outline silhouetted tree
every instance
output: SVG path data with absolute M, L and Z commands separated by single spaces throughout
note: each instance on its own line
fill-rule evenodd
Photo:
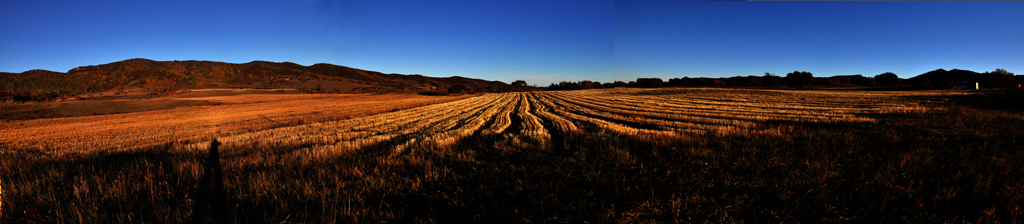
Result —
M 784 80 L 788 86 L 798 88 L 809 88 L 813 81 L 813 77 L 812 73 L 804 71 L 796 71 L 787 74 Z
M 511 85 L 515 87 L 524 87 L 528 86 L 527 82 L 523 80 L 517 80 L 511 83 Z
M 667 86 L 684 87 L 689 86 L 689 79 L 688 77 L 685 77 L 681 78 L 672 78 L 666 83 L 666 87 Z
M 582 89 L 592 89 L 594 88 L 594 84 L 592 81 L 586 80 L 582 80 L 584 81 L 580 81 L 579 84 Z
M 990 73 L 1006 76 L 1014 76 L 1014 73 L 1008 71 L 1004 69 L 995 69 L 995 70 Z
M 522 80 L 517 80 L 511 83 L 512 88 L 516 91 L 524 91 L 528 89 L 529 87 L 526 81 Z
M 663 83 L 662 79 L 658 78 L 637 78 L 636 83 L 637 87 L 644 88 L 655 88 L 662 87 L 662 83 Z
M 621 82 L 611 83 L 604 83 L 596 82 L 588 80 L 582 80 L 584 81 L 575 82 L 563 81 L 557 84 L 551 83 L 547 88 L 547 90 L 578 90 L 583 89 L 606 88 L 613 88 L 618 85 L 625 86 L 625 83 Z
M 728 84 L 725 82 L 719 79 L 707 79 L 708 84 L 709 82 L 708 86 L 713 87 L 726 87 Z
M 616 81 L 613 83 L 612 84 L 613 89 L 615 87 L 627 87 L 629 84 L 625 82 L 621 81 Z
M 766 72 L 762 79 L 762 84 L 767 87 L 776 87 L 781 85 L 782 83 L 782 78 L 774 74 Z
M 561 85 L 562 89 L 569 90 L 575 90 L 580 89 L 579 85 L 577 83 L 565 81 L 561 81 L 563 82 L 560 82 L 560 87 Z
M 726 82 L 727 86 L 734 87 L 760 86 L 761 86 L 761 77 L 753 76 L 733 76 L 735 77 L 723 78 L 719 80 Z
M 1014 74 L 1003 69 L 995 69 L 994 71 L 982 73 L 978 79 L 976 80 L 983 85 L 988 86 L 985 88 L 997 88 L 1018 87 L 1014 83 Z
M 875 76 L 874 78 L 876 83 L 879 85 L 884 86 L 898 86 L 902 80 L 895 74 L 891 72 L 887 72 Z

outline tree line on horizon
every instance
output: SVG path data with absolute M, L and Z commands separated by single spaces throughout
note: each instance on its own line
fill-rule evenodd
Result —
M 1003 69 L 996 69 L 992 71 L 981 73 L 960 69 L 946 70 L 940 68 L 908 79 L 899 78 L 895 73 L 887 72 L 870 77 L 859 75 L 846 75 L 827 77 L 814 77 L 812 73 L 805 71 L 796 71 L 788 73 L 784 77 L 767 72 L 762 76 L 740 76 L 717 78 L 698 77 L 694 78 L 686 77 L 664 80 L 660 78 L 639 78 L 634 81 L 619 81 L 602 83 L 594 81 L 586 80 L 576 82 L 564 81 L 557 83 L 551 83 L 545 90 L 571 90 L 627 87 L 648 88 L 671 87 L 709 87 L 732 88 L 782 88 L 805 89 L 815 87 L 863 87 L 886 88 L 935 89 L 949 88 L 959 82 L 978 83 L 981 88 L 1019 88 L 1024 81 L 1024 75 L 1016 75 Z

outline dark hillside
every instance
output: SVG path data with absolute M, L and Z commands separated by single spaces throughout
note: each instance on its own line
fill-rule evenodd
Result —
M 169 95 L 181 89 L 192 88 L 217 87 L 244 88 L 293 88 L 308 92 L 340 93 L 381 92 L 444 89 L 450 86 L 459 85 L 466 86 L 475 91 L 499 91 L 510 89 L 507 83 L 459 77 L 439 78 L 416 75 L 388 74 L 323 63 L 310 66 L 304 66 L 289 62 L 276 62 L 256 61 L 240 64 L 206 61 L 156 61 L 145 59 L 130 59 L 107 64 L 77 67 L 65 73 L 40 70 L 33 70 L 20 73 L 0 73 L 0 101 L 41 101 L 63 99 L 83 94 L 126 89 L 143 89 L 153 95 Z M 324 82 L 332 85 L 323 86 Z
M 955 82 L 965 82 L 972 83 L 977 82 L 981 88 L 985 89 L 996 88 L 1017 88 L 1019 83 L 1015 78 L 1014 74 L 1001 69 L 997 69 L 993 71 L 981 73 L 967 70 L 960 70 L 956 69 L 950 70 L 938 69 L 907 79 L 906 83 L 911 86 L 942 89 L 952 87 Z
M 924 87 L 947 88 L 957 82 L 965 82 L 970 81 L 975 77 L 979 76 L 980 74 L 976 72 L 956 69 L 951 70 L 937 69 L 911 78 L 906 81 L 908 85 Z

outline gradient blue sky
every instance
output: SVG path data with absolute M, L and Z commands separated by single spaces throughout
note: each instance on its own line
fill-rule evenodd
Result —
M 564 79 L 610 79 L 614 70 L 614 2 L 525 0 L 487 1 L 240 1 L 34 1 L 2 1 L 0 9 L 0 72 L 16 72 L 37 69 L 65 72 L 75 67 L 108 63 L 133 58 L 146 58 L 156 60 L 203 60 L 242 63 L 257 60 L 280 62 L 289 61 L 304 65 L 328 63 L 388 73 L 417 74 L 440 77 L 461 76 L 503 81 L 509 83 L 517 79 L 525 79 L 546 84 Z
M 963 69 L 981 72 L 1002 68 L 1015 73 L 1024 73 L 1024 2 L 719 2 L 697 1 L 616 1 L 615 74 L 626 79 L 645 76 L 666 78 L 675 77 L 722 77 L 760 75 L 769 72 L 782 76 L 796 70 L 812 72 L 815 77 L 859 74 L 870 76 L 892 71 L 904 79 L 937 69 Z
M 543 85 L 564 80 L 627 81 L 642 77 L 718 77 L 760 75 L 767 71 L 781 75 L 795 70 L 810 71 L 817 77 L 853 74 L 875 75 L 886 71 L 906 78 L 939 68 L 985 71 L 1001 68 L 1024 74 L 1024 2 L 717 2 L 693 1 L 340 1 L 328 0 L 256 1 L 0 1 L 0 6 L 0 72 L 17 72 L 40 69 L 64 72 L 78 66 L 102 64 L 133 58 L 161 60 L 203 60 L 242 63 L 257 60 L 303 64 L 328 63 L 388 73 L 419 74 L 438 77 L 461 76 L 508 82 L 523 78 L 532 84 Z

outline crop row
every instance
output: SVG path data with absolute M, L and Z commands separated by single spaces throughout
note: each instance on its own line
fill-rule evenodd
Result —
M 497 137 L 500 143 L 514 147 L 548 144 L 553 136 L 580 132 L 605 131 L 642 138 L 653 137 L 676 137 L 707 133 L 733 133 L 756 132 L 767 122 L 872 122 L 868 114 L 925 110 L 909 97 L 915 94 L 943 94 L 947 93 L 910 92 L 876 93 L 872 92 L 687 89 L 652 90 L 638 89 L 611 89 L 605 90 L 526 92 L 488 94 L 465 99 L 380 96 L 368 96 L 367 100 L 345 101 L 341 98 L 320 97 L 313 99 L 290 100 L 286 97 L 262 104 L 247 98 L 247 104 L 196 107 L 136 113 L 22 121 L 2 124 L 0 146 L 25 149 L 35 148 L 45 152 L 72 152 L 114 150 L 180 141 L 179 149 L 203 149 L 210 138 L 217 137 L 224 143 L 224 147 L 238 149 L 233 153 L 243 153 L 247 150 L 279 149 L 295 151 L 295 156 L 326 155 L 379 145 L 392 146 L 389 153 L 398 155 L 424 145 L 445 147 L 470 137 Z

